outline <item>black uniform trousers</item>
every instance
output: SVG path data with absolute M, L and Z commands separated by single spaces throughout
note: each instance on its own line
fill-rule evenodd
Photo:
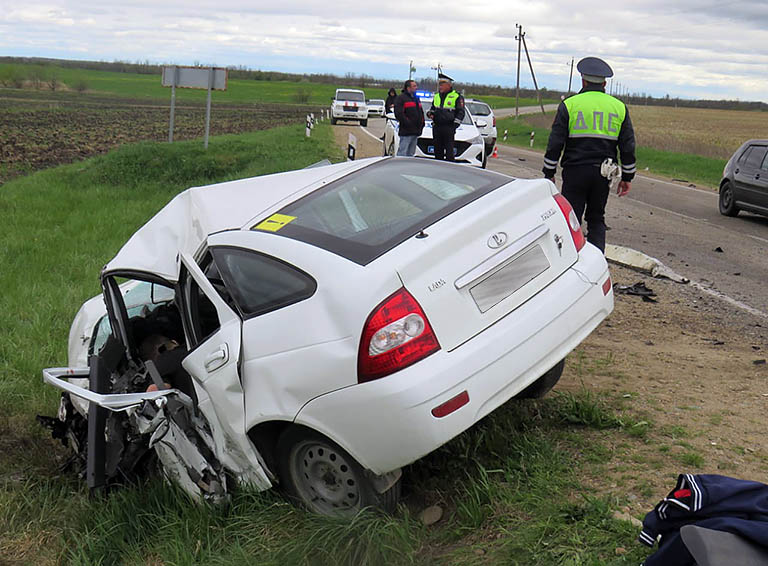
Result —
M 454 151 L 454 142 L 455 126 L 452 124 L 447 125 L 433 126 L 433 138 L 435 154 L 435 159 L 442 160 L 453 161 L 455 160 Z
M 587 240 L 604 252 L 606 228 L 605 219 L 605 212 L 609 191 L 609 181 L 601 175 L 599 166 L 589 165 L 563 167 L 562 174 L 563 180 L 561 193 L 569 201 L 580 223 L 584 217 L 587 224 Z

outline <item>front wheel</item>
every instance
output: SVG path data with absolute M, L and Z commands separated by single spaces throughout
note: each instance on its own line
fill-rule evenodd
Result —
M 333 117 L 331 117 L 331 121 L 330 119 L 331 125 L 335 125 L 337 123 L 337 119 Z
M 288 496 L 310 510 L 324 515 L 352 517 L 365 507 L 378 507 L 388 511 L 394 511 L 400 495 L 400 479 L 382 494 L 377 493 L 369 477 L 363 469 L 345 450 L 329 439 L 309 429 L 301 427 L 291 427 L 282 434 L 277 445 L 279 477 Z
M 732 217 L 738 215 L 739 210 L 735 203 L 734 193 L 730 182 L 726 180 L 720 188 L 719 197 L 719 212 L 723 215 L 730 216 Z
M 360 125 L 363 127 L 367 127 L 368 123 L 368 120 L 366 119 L 360 121 Z
M 543 375 L 536 381 L 530 385 L 517 395 L 516 398 L 529 399 L 536 399 L 544 397 L 557 383 L 562 375 L 565 364 L 565 359 L 563 359 Z

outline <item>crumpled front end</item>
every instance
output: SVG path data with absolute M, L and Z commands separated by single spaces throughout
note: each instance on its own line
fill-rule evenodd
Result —
M 176 483 L 195 500 L 217 504 L 228 500 L 226 472 L 214 453 L 214 443 L 209 425 L 202 414 L 195 410 L 192 399 L 180 390 L 152 387 L 159 376 L 150 361 L 145 367 L 131 365 L 121 374 L 108 376 L 99 362 L 96 369 L 51 368 L 43 371 L 44 381 L 63 390 L 57 417 L 38 417 L 39 422 L 50 430 L 73 453 L 67 465 L 86 480 L 91 491 L 107 489 L 150 475 L 160 473 L 168 480 Z M 77 409 L 72 399 L 87 401 L 87 415 Z M 89 389 L 73 383 L 69 380 L 79 382 L 88 379 Z M 97 393 L 104 388 L 118 393 Z

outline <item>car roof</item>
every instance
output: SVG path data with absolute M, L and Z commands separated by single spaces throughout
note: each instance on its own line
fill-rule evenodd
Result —
M 210 234 L 226 230 L 239 229 L 275 206 L 289 202 L 332 180 L 364 167 L 382 158 L 373 158 L 261 176 L 188 189 L 180 193 L 145 224 L 135 232 L 103 270 L 103 275 L 115 273 L 143 272 L 158 276 L 170 282 L 178 281 L 178 256 L 180 252 L 194 254 Z

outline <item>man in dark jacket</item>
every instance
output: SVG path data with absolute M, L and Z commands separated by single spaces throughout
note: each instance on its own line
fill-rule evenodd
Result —
M 453 90 L 453 79 L 442 73 L 438 73 L 438 91 L 434 96 L 433 102 L 427 116 L 433 120 L 433 138 L 436 160 L 455 161 L 454 142 L 455 131 L 462 122 L 465 115 L 465 105 L 463 96 Z
M 628 194 L 636 170 L 634 132 L 627 108 L 623 102 L 605 93 L 606 77 L 611 77 L 614 73 L 608 64 L 596 57 L 586 57 L 579 62 L 577 68 L 582 75 L 582 88 L 580 92 L 560 103 L 553 123 L 545 156 L 543 171 L 546 178 L 553 180 L 558 160 L 562 151 L 563 183 L 561 193 L 571 204 L 580 223 L 584 212 L 588 228 L 588 241 L 603 251 L 605 247 L 605 224 L 604 217 L 610 186 L 607 170 L 617 165 L 617 147 L 621 157 L 621 180 L 618 185 L 618 196 Z M 606 173 L 601 172 L 603 162 L 609 159 L 612 165 L 605 165 Z
M 418 86 L 415 80 L 406 80 L 402 92 L 396 99 L 394 105 L 394 112 L 399 124 L 398 132 L 399 140 L 399 144 L 397 156 L 414 157 L 418 139 L 422 132 L 425 122 L 425 120 L 420 101 L 415 95 Z

